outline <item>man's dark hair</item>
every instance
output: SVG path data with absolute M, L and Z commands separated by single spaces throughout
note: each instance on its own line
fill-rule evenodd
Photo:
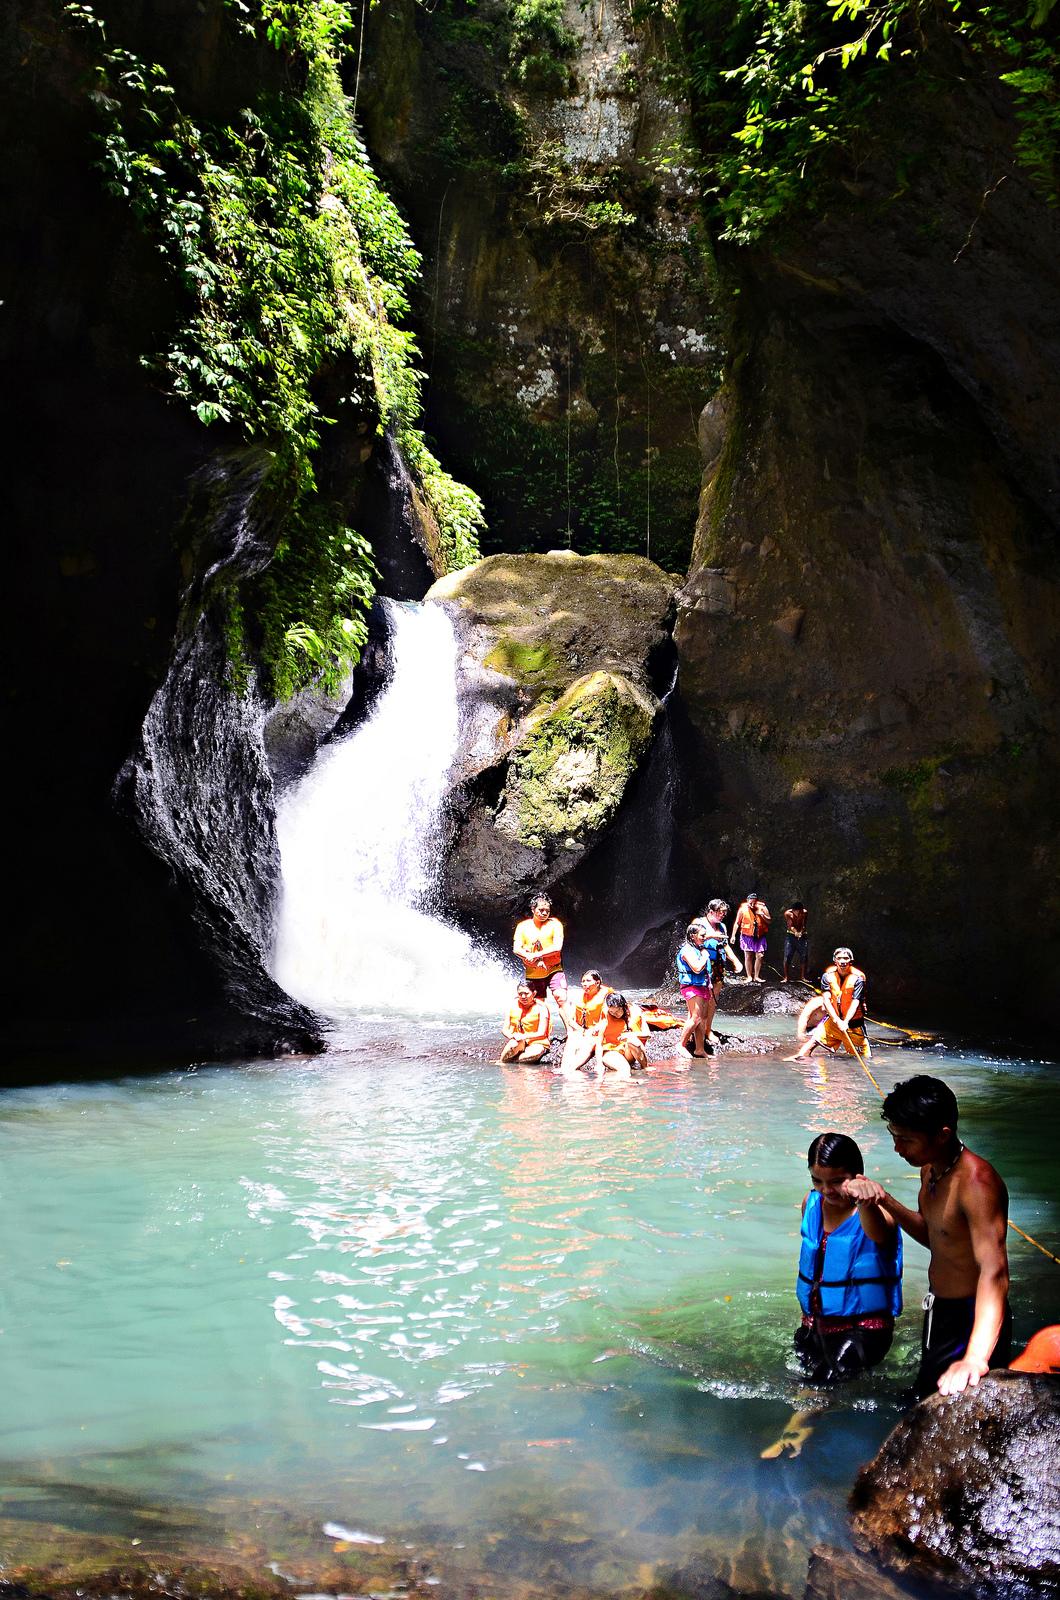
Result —
M 791 905 L 788 909 L 795 911 L 805 911 L 806 909 L 805 905 L 801 902 L 797 901 L 793 901 Z
M 849 1136 L 834 1132 L 826 1132 L 817 1136 L 810 1145 L 807 1156 L 807 1166 L 817 1165 L 842 1169 L 856 1176 L 864 1174 L 864 1163 L 861 1151 L 856 1142 Z
M 884 1099 L 881 1114 L 884 1120 L 897 1126 L 928 1134 L 938 1134 L 944 1126 L 956 1130 L 959 1112 L 956 1098 L 952 1090 L 942 1081 L 932 1076 L 920 1074 L 897 1084 Z

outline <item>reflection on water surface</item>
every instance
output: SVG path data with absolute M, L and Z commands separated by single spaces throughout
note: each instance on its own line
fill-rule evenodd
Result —
M 488 1069 L 447 1043 L 439 1031 L 316 1060 L 11 1092 L 0 1100 L 0 1136 L 7 1240 L 0 1325 L 10 1386 L 0 1442 L 3 1512 L 127 1534 L 152 1501 L 170 1508 L 174 1544 L 199 1520 L 266 1502 L 321 1529 L 328 1522 L 398 1549 L 427 1542 L 448 1561 L 612 1590 L 699 1552 L 738 1584 L 800 1589 L 811 1544 L 845 1539 L 843 1503 L 854 1472 L 888 1432 L 919 1329 L 911 1313 L 881 1374 L 838 1395 L 797 1460 L 760 1461 L 800 1391 L 790 1357 L 798 1220 L 809 1137 L 829 1126 L 859 1138 L 870 1172 L 915 1191 L 883 1131 L 875 1094 L 854 1062 L 785 1064 L 772 1057 L 721 1058 L 685 1077 L 659 1071 L 643 1086 L 567 1084 L 538 1071 Z M 960 1095 L 970 1141 L 1000 1165 L 1022 1224 L 1056 1248 L 1057 1222 L 1045 1172 L 1058 1093 L 1043 1066 L 899 1053 L 875 1067 L 883 1084 L 917 1070 L 942 1071 Z M 1018 1333 L 1028 1333 L 1057 1301 L 1056 1267 L 1013 1239 Z M 915 1308 L 924 1289 L 924 1252 L 910 1247 L 906 1299 Z

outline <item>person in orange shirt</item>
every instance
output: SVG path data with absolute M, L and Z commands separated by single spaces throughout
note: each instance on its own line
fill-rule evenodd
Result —
M 588 1062 L 595 1051 L 595 1030 L 603 1014 L 606 998 L 614 992 L 612 988 L 603 984 L 600 973 L 593 968 L 583 973 L 580 992 L 575 990 L 560 1011 L 567 1029 L 567 1039 L 559 1069 L 565 1075 L 571 1075 Z
M 748 981 L 761 982 L 761 970 L 767 946 L 767 939 L 771 916 L 767 906 L 755 893 L 749 893 L 741 904 L 736 914 L 733 927 L 733 937 L 739 939 L 739 946 L 744 956 L 745 972 Z
M 847 1050 L 865 1060 L 872 1054 L 865 1029 L 866 1015 L 864 996 L 867 974 L 853 965 L 852 953 L 849 947 L 838 947 L 833 954 L 833 963 L 822 976 L 819 1001 L 825 1013 L 820 1021 L 807 1035 L 805 1041 L 795 1055 L 784 1059 L 793 1061 L 806 1059 L 819 1044 L 834 1053 Z
M 525 1064 L 540 1063 L 549 1052 L 551 1033 L 551 1017 L 547 999 L 539 999 L 527 983 L 523 982 L 518 987 L 515 1004 L 511 1008 L 503 1030 L 507 1040 L 498 1059 L 501 1064 L 519 1061 Z
M 512 950 L 524 967 L 526 980 L 537 997 L 545 999 L 551 989 L 562 1014 L 567 992 L 567 982 L 562 969 L 563 923 L 552 915 L 551 900 L 546 894 L 538 894 L 531 902 L 531 916 L 519 922 L 515 930 Z
M 596 1073 L 601 1078 L 608 1069 L 625 1078 L 630 1078 L 632 1067 L 643 1068 L 647 1066 L 647 1057 L 643 1042 L 648 1030 L 635 1007 L 621 993 L 611 992 L 605 999 L 604 1012 L 594 1031 L 595 1039 Z

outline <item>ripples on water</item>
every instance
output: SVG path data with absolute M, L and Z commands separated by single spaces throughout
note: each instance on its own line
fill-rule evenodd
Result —
M 555 1540 L 564 1575 L 603 1586 L 626 1582 L 645 1560 L 673 1561 L 705 1546 L 733 1577 L 798 1585 L 814 1540 L 843 1538 L 843 1501 L 854 1471 L 888 1431 L 918 1331 L 910 1314 L 882 1377 L 845 1390 L 797 1462 L 761 1463 L 800 1390 L 790 1359 L 798 1217 L 809 1137 L 828 1126 L 859 1137 L 870 1170 L 895 1186 L 913 1181 L 890 1151 L 872 1090 L 853 1062 L 785 1066 L 773 1058 L 720 1059 L 686 1077 L 659 1072 L 644 1087 L 557 1082 L 544 1072 L 488 1069 L 433 1032 L 389 1044 L 364 1038 L 357 1056 L 10 1093 L 0 1101 L 0 1141 L 7 1234 L 1 1324 L 5 1370 L 16 1373 L 0 1447 L 10 1475 L 209 1502 L 216 1494 L 259 1496 L 392 1542 L 429 1531 L 444 1544 L 468 1544 L 514 1570 L 538 1568 L 543 1538 Z M 971 1142 L 996 1158 L 1014 1190 L 1014 1209 L 1032 1233 L 1056 1231 L 1045 1166 L 1056 1095 L 1048 1074 L 1030 1064 L 948 1060 L 944 1066 L 964 1104 Z M 1022 1332 L 1057 1289 L 1027 1247 L 1013 1255 Z M 941 1062 L 904 1053 L 876 1069 L 883 1082 Z M 923 1254 L 911 1247 L 906 1299 L 914 1307 L 923 1291 Z

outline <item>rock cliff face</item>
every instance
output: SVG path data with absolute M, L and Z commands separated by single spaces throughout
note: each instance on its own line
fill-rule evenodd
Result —
M 1043 1010 L 1056 957 L 1057 620 L 1057 453 L 1045 419 L 1057 413 L 1060 344 L 1047 310 L 1060 288 L 1057 220 L 1019 176 L 1011 155 L 1011 118 L 970 81 L 944 106 L 912 108 L 908 135 L 936 152 L 902 199 L 888 199 L 888 171 L 869 171 L 848 214 L 822 219 L 773 253 L 748 253 L 729 265 L 741 290 L 734 356 L 723 397 L 709 408 L 702 427 L 708 480 L 677 629 L 683 694 L 715 783 L 708 817 L 694 819 L 704 879 L 758 884 L 767 897 L 799 896 L 812 907 L 818 957 L 840 941 L 852 943 L 880 995 L 935 1006 L 974 994 L 1011 1005 L 1011 1020 Z
M 462 785 L 454 799 L 455 835 L 446 870 L 449 899 L 466 915 L 503 918 L 523 908 L 530 891 L 566 879 L 600 841 L 647 756 L 661 716 L 660 698 L 673 680 L 672 624 L 675 581 L 649 562 L 634 556 L 588 557 L 560 553 L 543 556 L 495 556 L 439 581 L 427 598 L 447 605 L 464 643 L 461 693 L 467 719 L 458 772 Z
M 710 256 L 688 160 L 675 31 L 660 11 L 636 16 L 618 0 L 587 6 L 568 0 L 548 37 L 516 24 L 506 0 L 427 7 L 401 0 L 372 10 L 359 102 L 372 149 L 410 216 L 425 259 L 425 350 L 429 421 L 454 469 L 485 498 L 489 525 L 485 548 L 546 550 L 562 542 L 581 550 L 640 550 L 669 568 L 687 565 L 699 486 L 695 418 L 717 387 L 723 347 Z

